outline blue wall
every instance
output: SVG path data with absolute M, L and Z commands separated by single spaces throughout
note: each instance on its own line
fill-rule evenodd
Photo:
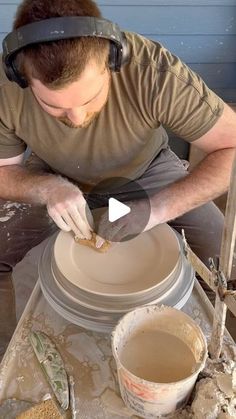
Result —
M 236 102 L 236 0 L 145 0 L 130 0 L 126 1 L 118 0 L 103 1 L 99 2 L 105 16 L 116 21 L 124 28 L 138 32 L 152 39 L 159 41 L 188 64 L 206 80 L 207 84 L 221 96 L 226 102 Z
M 98 3 L 105 17 L 115 21 L 124 29 L 137 32 L 160 42 L 178 56 L 203 77 L 207 84 L 227 102 L 236 102 L 236 0 L 117 0 L 100 0 Z M 16 0 L 0 0 L 0 41 L 11 28 L 11 24 L 16 8 L 20 1 Z M 179 155 L 186 155 L 185 151 L 180 150 Z

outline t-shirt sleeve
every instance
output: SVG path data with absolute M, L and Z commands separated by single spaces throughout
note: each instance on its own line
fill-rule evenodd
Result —
M 0 159 L 2 159 L 9 158 L 17 156 L 25 152 L 27 146 L 22 139 L 18 138 L 14 131 L 6 127 L 0 118 Z
M 158 69 L 157 74 L 155 98 L 153 102 L 154 106 L 153 113 L 159 122 L 170 129 L 174 133 L 178 136 L 190 142 L 194 141 L 209 131 L 214 125 L 222 114 L 224 106 L 224 102 L 210 89 L 207 86 L 200 76 L 193 71 L 177 57 L 173 55 L 168 51 L 164 49 L 165 53 L 162 59 L 162 65 Z
M 41 171 L 46 172 L 53 173 L 53 172 L 49 165 L 44 161 L 37 155 L 33 152 L 30 152 L 30 153 L 25 162 L 25 166 L 30 170 L 32 171 L 43 172 Z

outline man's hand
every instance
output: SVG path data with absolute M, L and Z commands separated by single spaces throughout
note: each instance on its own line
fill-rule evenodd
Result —
M 96 220 L 96 214 L 94 217 L 94 222 L 99 225 L 96 229 L 97 234 L 98 234 L 96 247 L 100 247 L 104 241 L 104 239 L 114 242 L 120 242 L 131 238 L 136 236 L 145 231 L 149 230 L 157 224 L 153 217 L 153 215 L 151 212 L 150 204 L 149 200 L 139 199 L 140 200 L 130 201 L 126 202 L 125 204 L 130 207 L 131 211 L 126 215 L 111 223 L 108 219 L 108 211 L 105 211 L 101 217 Z
M 72 230 L 79 238 L 91 239 L 91 232 L 93 220 L 91 213 L 82 193 L 79 188 L 65 179 L 58 176 L 54 180 L 53 184 L 47 188 L 48 193 L 47 194 L 46 204 L 48 213 L 61 230 L 68 231 Z
M 19 165 L 20 161 L 13 161 L 5 162 L 0 169 L 0 195 L 2 199 L 28 203 L 35 205 L 46 205 L 49 214 L 61 230 L 68 231 L 72 230 L 79 238 L 90 239 L 93 226 L 93 219 L 91 213 L 80 189 L 63 177 L 43 172 L 32 171 Z

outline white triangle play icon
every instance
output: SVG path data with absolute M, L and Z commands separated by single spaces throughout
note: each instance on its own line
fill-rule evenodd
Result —
M 113 222 L 126 215 L 131 212 L 131 211 L 130 207 L 126 205 L 114 198 L 109 198 L 109 204 L 108 213 L 108 217 L 110 222 Z

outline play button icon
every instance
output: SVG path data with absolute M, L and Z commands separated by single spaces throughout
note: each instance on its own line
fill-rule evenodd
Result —
M 131 210 L 129 206 L 124 204 L 116 199 L 114 198 L 109 198 L 108 214 L 108 218 L 110 222 L 113 222 L 123 217 L 129 213 L 130 213 Z
M 88 194 L 84 194 L 86 200 L 93 217 L 93 225 L 90 226 L 94 232 L 106 240 L 114 242 L 120 242 L 132 239 L 144 231 L 149 221 L 151 211 L 151 207 L 149 197 L 147 193 L 141 186 L 138 181 L 134 181 L 127 178 L 110 178 L 100 182 L 92 188 Z M 91 221 L 88 214 L 87 218 L 89 223 Z

